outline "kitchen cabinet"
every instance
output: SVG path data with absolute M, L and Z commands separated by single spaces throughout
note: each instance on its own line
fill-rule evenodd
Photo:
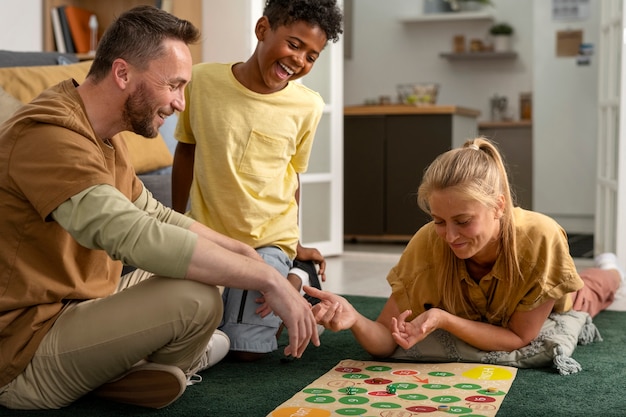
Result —
M 390 105 L 386 106 L 353 106 L 344 108 L 344 238 L 350 240 L 391 240 L 406 241 L 423 225 L 431 219 L 417 207 L 417 190 L 426 167 L 440 154 L 454 147 L 460 146 L 465 140 L 476 135 L 478 111 L 455 106 L 429 106 Z
M 533 210 L 533 150 L 532 123 L 529 119 L 519 121 L 483 122 L 478 124 L 479 134 L 495 142 L 503 157 L 509 173 L 511 187 L 516 199 L 517 205 L 523 208 Z

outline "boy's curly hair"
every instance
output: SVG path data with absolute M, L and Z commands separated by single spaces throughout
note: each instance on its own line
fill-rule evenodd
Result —
M 273 31 L 279 26 L 286 26 L 298 21 L 303 21 L 311 25 L 319 26 L 326 34 L 327 40 L 335 42 L 339 40 L 339 35 L 343 33 L 342 24 L 343 17 L 342 12 L 336 3 L 336 0 L 267 0 L 265 5 L 264 14 L 268 19 Z

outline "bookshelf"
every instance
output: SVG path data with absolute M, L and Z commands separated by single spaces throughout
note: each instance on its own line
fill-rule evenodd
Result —
M 139 5 L 155 5 L 157 0 L 109 0 L 105 1 L 99 0 L 42 0 L 43 38 L 43 45 L 44 51 L 56 51 L 51 16 L 51 8 L 67 5 L 71 5 L 84 8 L 93 11 L 98 18 L 99 28 L 99 38 L 104 31 L 114 20 L 118 16 L 125 11 Z M 172 13 L 180 18 L 188 20 L 202 31 L 202 0 L 177 0 L 171 2 Z M 189 45 L 194 63 L 202 62 L 202 42 L 194 45 Z

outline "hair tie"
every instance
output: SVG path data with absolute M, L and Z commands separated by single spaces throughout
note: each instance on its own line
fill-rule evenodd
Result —
M 475 143 L 471 143 L 468 147 L 471 149 L 479 151 L 480 149 Z

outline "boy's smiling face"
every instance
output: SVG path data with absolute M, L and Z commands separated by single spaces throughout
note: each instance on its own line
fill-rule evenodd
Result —
M 262 85 L 255 85 L 252 89 L 263 94 L 278 91 L 285 87 L 288 81 L 299 79 L 309 73 L 317 59 L 327 43 L 326 33 L 318 26 L 311 26 L 303 21 L 297 21 L 287 26 L 279 26 L 273 31 L 266 17 L 262 17 L 256 25 L 256 34 L 259 41 L 255 54 L 260 78 L 256 80 Z

